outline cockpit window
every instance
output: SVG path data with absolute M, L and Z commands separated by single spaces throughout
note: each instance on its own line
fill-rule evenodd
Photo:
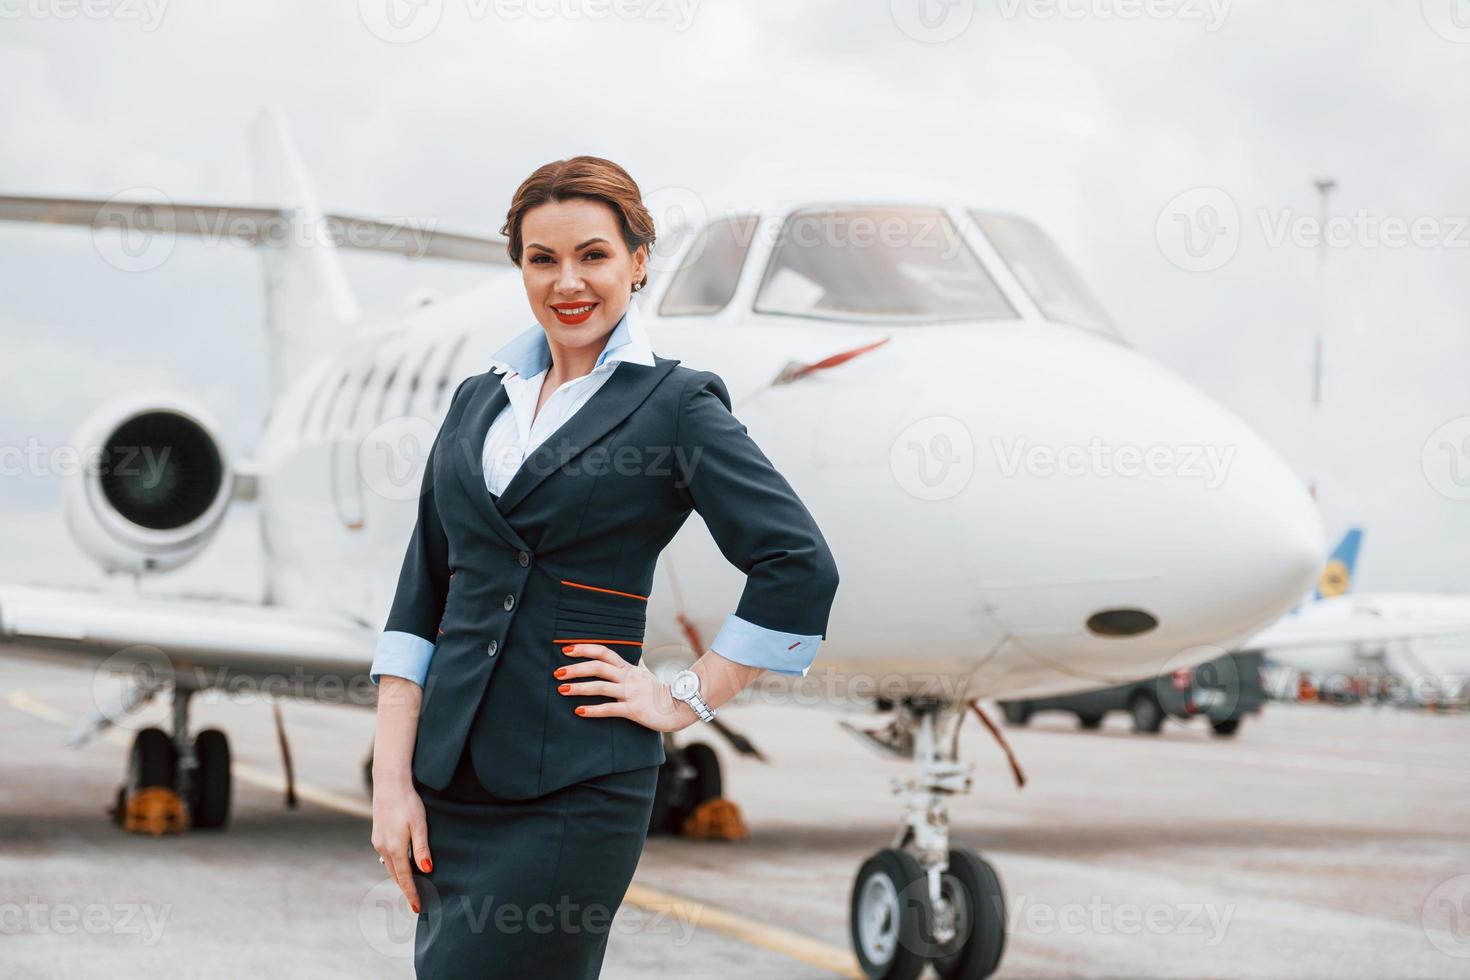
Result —
M 971 212 L 971 216 L 977 223 L 1045 317 L 1050 320 L 1120 337 L 1118 330 L 1077 272 L 1054 242 L 1036 225 L 1022 218 L 1010 215 Z
M 926 322 L 944 319 L 1015 318 L 1017 314 L 942 210 L 918 207 L 885 207 L 877 208 L 815 209 L 793 213 L 785 222 L 764 275 L 754 307 L 757 312 L 839 319 Z
M 659 306 L 659 314 L 665 316 L 714 314 L 723 309 L 734 295 L 745 259 L 754 235 L 757 219 L 753 214 L 712 222 L 701 231 L 673 279 Z

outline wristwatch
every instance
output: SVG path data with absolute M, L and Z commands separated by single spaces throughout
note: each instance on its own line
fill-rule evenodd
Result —
M 708 722 L 714 719 L 715 711 L 709 707 L 699 694 L 700 678 L 695 671 L 685 668 L 675 674 L 670 683 L 672 697 L 688 703 L 702 721 Z

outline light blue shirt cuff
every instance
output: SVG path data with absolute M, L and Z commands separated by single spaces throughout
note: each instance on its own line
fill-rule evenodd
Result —
M 821 635 L 804 635 L 784 632 L 761 627 L 731 613 L 711 645 L 711 649 L 722 657 L 748 666 L 759 667 L 778 673 L 795 676 L 806 676 L 822 639 Z
M 375 655 L 370 670 L 370 679 L 375 685 L 380 683 L 380 676 L 386 674 L 405 678 L 423 687 L 436 645 L 411 633 L 399 631 L 383 631 L 378 638 Z

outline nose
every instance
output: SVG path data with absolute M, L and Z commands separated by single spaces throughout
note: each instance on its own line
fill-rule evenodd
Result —
M 560 264 L 556 287 L 558 291 L 567 294 L 579 293 L 582 288 L 582 278 L 577 274 L 574 262 L 569 259 Z
M 1107 658 L 1110 674 L 1144 676 L 1169 656 L 1191 646 L 1232 645 L 1278 618 L 1308 589 L 1323 561 L 1325 546 L 1317 507 L 1302 481 L 1272 447 L 1238 417 L 1175 373 L 1130 349 L 1075 332 L 1037 330 L 1033 325 L 1028 337 L 998 331 L 989 349 L 958 359 L 965 369 L 923 388 L 936 406 L 964 401 L 964 424 L 974 439 L 976 496 L 968 493 L 965 532 L 982 581 L 999 586 L 986 601 L 1006 628 L 1073 635 L 1077 653 Z

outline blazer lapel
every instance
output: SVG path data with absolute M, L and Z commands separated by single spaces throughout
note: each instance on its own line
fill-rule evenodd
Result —
M 483 447 L 491 422 L 509 403 L 509 397 L 501 381 L 501 374 L 486 372 L 491 380 L 482 385 L 462 417 L 455 442 L 454 467 L 465 491 L 488 524 L 517 549 L 530 550 L 493 503 L 485 481 L 483 461 Z
M 655 357 L 657 363 L 653 366 L 621 361 L 611 375 L 583 406 L 528 456 L 514 474 L 496 504 L 501 514 L 508 514 L 552 473 L 561 468 L 628 417 L 680 361 Z M 509 399 L 502 386 L 497 385 L 501 404 Z

